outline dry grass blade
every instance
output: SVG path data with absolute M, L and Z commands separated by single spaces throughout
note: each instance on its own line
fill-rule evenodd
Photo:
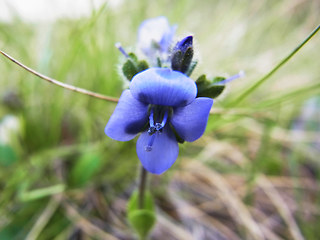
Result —
M 118 102 L 118 98 L 116 98 L 104 95 L 97 93 L 81 88 L 75 87 L 75 86 L 64 83 L 44 75 L 26 66 L 12 57 L 6 53 L 0 50 L 0 53 L 4 56 L 10 60 L 14 63 L 31 73 L 37 76 L 42 79 L 47 81 L 51 83 L 66 89 L 76 92 L 94 97 L 100 99 L 113 102 Z
M 158 214 L 157 217 L 157 222 L 162 225 L 165 229 L 171 232 L 177 239 L 192 240 L 194 239 L 190 236 L 190 233 L 186 231 L 182 228 L 178 226 L 171 221 L 166 217 L 164 217 L 164 214 Z
M 231 216 L 237 221 L 239 225 L 243 226 L 246 229 L 250 239 L 263 240 L 265 238 L 259 226 L 254 220 L 251 215 L 248 209 L 239 198 L 222 176 L 216 172 L 205 167 L 201 163 L 192 162 L 189 167 L 193 173 L 196 169 L 196 174 L 201 172 L 201 177 L 205 178 L 211 184 L 216 187 L 220 194 L 218 195 L 227 207 Z
M 110 234 L 106 232 L 94 225 L 89 221 L 83 217 L 81 215 L 73 206 L 68 203 L 64 201 L 63 200 L 62 204 L 65 209 L 66 216 L 68 217 L 71 222 L 72 222 L 84 231 L 85 233 L 94 238 L 102 239 L 107 240 L 118 240 Z
M 270 135 L 271 138 L 280 142 L 288 143 L 295 142 L 314 142 L 318 140 L 319 136 L 320 135 L 316 132 L 295 130 L 288 130 L 278 127 L 274 127 L 272 132 Z M 253 119 L 245 119 L 241 122 L 243 122 L 242 127 L 259 136 L 263 135 L 263 125 L 259 123 Z
M 272 184 L 265 176 L 261 175 L 258 179 L 257 182 L 259 185 L 264 191 L 273 203 L 282 217 L 283 219 L 286 223 L 293 238 L 293 239 L 298 240 L 304 240 L 304 239 L 300 231 L 298 226 L 295 221 L 289 209 L 277 190 L 276 190 Z
M 230 228 L 225 225 L 220 221 L 208 215 L 206 211 L 202 211 L 200 207 L 198 206 L 192 206 L 190 203 L 179 196 L 174 189 L 169 189 L 170 196 L 176 207 L 176 210 L 182 218 L 187 218 L 195 220 L 201 223 L 202 225 L 214 230 L 215 232 L 219 232 L 219 234 L 226 237 L 226 239 L 231 240 L 241 240 Z
M 60 195 L 51 198 L 48 204 L 45 209 L 39 217 L 29 233 L 28 234 L 26 238 L 26 240 L 31 240 L 38 239 L 38 237 L 39 235 L 46 225 L 55 212 L 59 205 L 60 205 L 61 199 Z

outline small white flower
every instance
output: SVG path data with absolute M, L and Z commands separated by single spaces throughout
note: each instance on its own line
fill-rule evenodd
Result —
M 9 144 L 13 135 L 17 135 L 19 132 L 21 128 L 20 122 L 18 118 L 12 115 L 6 115 L 0 122 L 0 143 L 5 144 Z

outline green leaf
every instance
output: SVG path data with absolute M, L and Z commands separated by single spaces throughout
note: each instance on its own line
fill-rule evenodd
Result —
M 0 144 L 0 164 L 4 166 L 10 166 L 12 164 L 17 161 L 17 156 L 15 152 L 12 147 L 8 145 L 4 145 Z
M 45 188 L 41 188 L 33 190 L 27 191 L 28 183 L 24 184 L 23 184 L 19 190 L 19 192 L 18 196 L 19 200 L 24 202 L 31 201 L 32 201 L 49 196 L 63 192 L 66 188 L 67 187 L 63 184 L 59 184 L 51 186 L 49 186 Z
M 138 202 L 138 191 L 134 191 L 136 192 L 133 192 L 129 200 L 127 208 L 128 213 L 132 212 L 131 211 L 139 209 Z M 144 204 L 143 208 L 152 211 L 154 211 L 154 204 L 153 199 L 149 191 L 146 191 L 144 195 Z
M 139 209 L 138 196 L 138 191 L 135 191 L 131 196 L 128 203 L 127 208 L 127 212 L 128 220 L 132 227 L 135 231 L 140 237 L 140 239 L 145 239 L 153 227 L 156 221 L 156 218 L 154 208 L 154 204 L 153 199 L 150 193 L 151 192 L 146 191 L 144 197 L 144 203 L 143 208 Z
M 156 218 L 154 213 L 150 211 L 145 209 L 140 209 L 142 210 L 135 210 L 131 212 L 128 216 L 128 220 L 130 223 L 132 227 L 138 234 L 141 240 L 142 239 L 146 239 L 150 231 L 153 227 L 156 221 Z
M 98 155 L 91 153 L 85 153 L 85 154 L 81 156 L 79 160 L 76 161 L 71 171 L 71 183 L 77 187 L 81 187 L 87 184 L 89 181 L 100 168 L 101 163 L 101 159 Z

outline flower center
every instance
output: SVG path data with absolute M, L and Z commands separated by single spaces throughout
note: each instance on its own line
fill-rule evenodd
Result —
M 167 108 L 163 109 L 164 108 L 158 108 L 156 105 L 155 107 L 151 107 L 149 118 L 149 127 L 148 132 L 150 136 L 150 138 L 147 145 L 145 146 L 145 150 L 149 152 L 150 150 L 151 152 L 152 148 L 156 135 L 157 134 L 161 134 L 162 130 L 167 122 L 168 118 L 168 110 Z

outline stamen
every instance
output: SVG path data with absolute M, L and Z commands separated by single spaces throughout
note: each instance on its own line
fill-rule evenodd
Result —
M 237 74 L 235 75 L 230 77 L 227 79 L 221 81 L 215 84 L 222 84 L 222 85 L 230 82 L 234 80 L 242 77 L 245 76 L 245 72 L 242 70 Z
M 152 146 L 154 142 L 156 134 L 154 134 L 150 136 L 149 141 L 147 146 L 145 146 L 145 151 L 149 152 L 152 151 Z
M 165 111 L 163 118 L 161 123 L 154 123 L 154 116 L 153 107 L 150 112 L 149 119 L 149 127 L 148 131 L 149 135 L 153 135 L 158 132 L 162 130 L 164 127 L 167 121 L 168 117 L 168 110 Z
M 162 121 L 160 125 L 159 123 L 158 126 L 156 123 L 156 130 L 158 131 L 162 129 L 165 125 L 167 121 L 168 117 L 168 110 L 166 110 Z
M 122 54 L 127 58 L 129 58 L 129 56 L 122 46 L 121 43 L 117 42 L 115 45 Z
M 149 121 L 150 127 L 154 127 L 154 118 L 153 114 L 154 116 L 153 109 L 152 107 L 150 113 L 149 117 Z
M 153 109 L 152 107 L 150 112 L 149 119 L 149 124 L 150 126 L 148 130 L 148 133 L 151 134 L 155 133 L 156 129 L 157 130 L 155 125 L 154 124 L 154 116 Z

